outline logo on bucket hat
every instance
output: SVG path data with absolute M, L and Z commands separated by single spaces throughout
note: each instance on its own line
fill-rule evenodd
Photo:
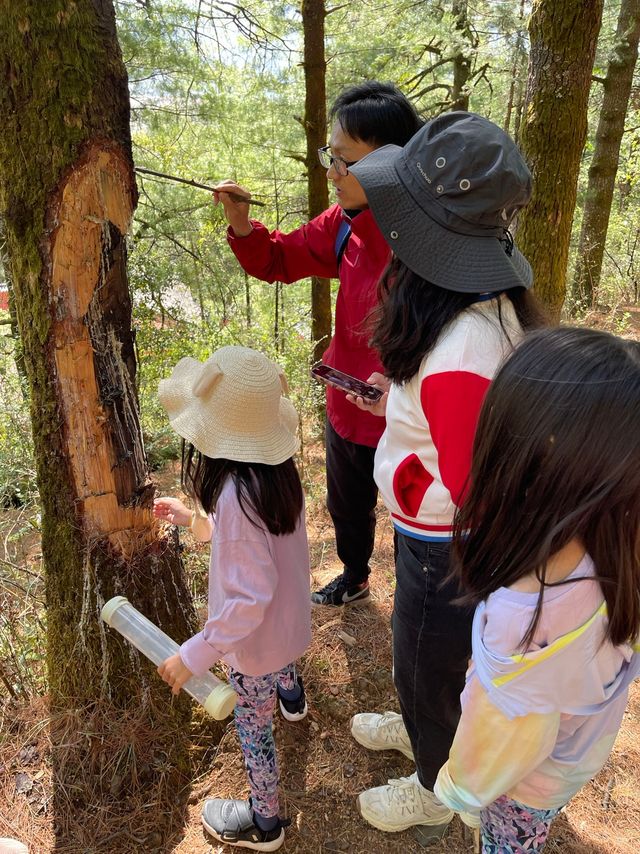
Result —
M 363 158 L 350 169 L 365 191 L 368 203 L 381 230 L 397 257 L 421 277 L 440 287 L 465 292 L 495 291 L 518 286 L 529 287 L 532 282 L 531 267 L 514 245 L 507 230 L 514 216 L 530 200 L 532 176 L 516 144 L 501 128 L 480 115 L 458 111 L 441 115 L 424 125 L 403 148 L 391 145 L 382 147 Z

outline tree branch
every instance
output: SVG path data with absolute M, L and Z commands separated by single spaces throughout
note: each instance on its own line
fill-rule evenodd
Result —
M 140 174 L 148 175 L 210 191 L 213 192 L 217 189 L 212 186 L 191 180 L 175 176 L 141 167 L 135 167 L 134 171 Z M 234 202 L 242 202 L 259 206 L 267 206 L 263 202 L 234 193 L 227 193 Z

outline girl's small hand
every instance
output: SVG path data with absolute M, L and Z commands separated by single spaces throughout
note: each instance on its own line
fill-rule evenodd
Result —
M 238 237 L 247 236 L 253 229 L 249 217 L 249 205 L 234 199 L 228 194 L 232 193 L 236 196 L 244 196 L 249 200 L 251 193 L 231 179 L 226 179 L 215 187 L 213 195 L 215 205 L 222 204 L 225 216 L 234 233 Z
M 167 659 L 158 666 L 157 671 L 161 678 L 172 687 L 172 694 L 177 695 L 183 686 L 193 675 L 183 662 L 179 653 L 177 653 Z
M 383 391 L 382 396 L 375 402 L 369 401 L 362 397 L 349 394 L 346 395 L 347 400 L 362 410 L 381 417 L 385 417 L 388 394 L 391 384 L 390 380 L 386 377 L 378 372 L 374 372 L 367 380 L 368 383 Z
M 162 497 L 154 499 L 153 513 L 155 517 L 173 524 L 183 526 L 190 526 L 192 519 L 192 512 L 186 508 L 183 502 L 176 498 L 170 497 Z

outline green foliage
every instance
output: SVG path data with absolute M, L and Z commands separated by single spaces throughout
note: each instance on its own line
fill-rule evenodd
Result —
M 0 335 L 0 374 L 4 378 L 0 384 L 0 508 L 19 507 L 33 499 L 36 493 L 30 418 L 23 385 L 20 381 L 14 358 L 16 343 L 8 334 Z M 0 321 L 9 319 L 5 312 L 0 311 Z M 9 330 L 8 325 L 2 325 L 0 330 Z
M 30 569 L 3 559 L 0 563 L 0 669 L 3 684 L 2 693 L 5 689 L 15 697 L 29 697 L 46 691 L 45 658 L 46 614 L 43 606 L 44 584 L 37 567 Z M 2 537 L 10 548 L 21 539 L 29 535 L 32 526 L 28 521 L 20 520 L 16 523 L 2 521 Z
M 306 221 L 305 143 L 301 120 L 304 110 L 304 88 L 300 65 L 302 45 L 299 10 L 287 3 L 244 2 L 244 18 L 229 21 L 222 6 L 184 2 L 141 4 L 118 0 L 119 35 L 130 76 L 134 154 L 137 163 L 170 174 L 211 183 L 232 176 L 268 204 L 258 214 L 267 227 L 291 230 Z M 155 465 L 177 450 L 167 435 L 165 417 L 157 402 L 157 383 L 184 354 L 202 358 L 228 342 L 253 346 L 280 360 L 289 378 L 293 398 L 305 421 L 318 427 L 314 409 L 323 391 L 309 380 L 308 366 L 312 351 L 309 285 L 305 282 L 279 288 L 247 280 L 226 244 L 224 219 L 203 191 L 140 176 L 141 194 L 134 225 L 130 259 L 131 281 L 135 296 L 140 395 L 147 448 Z M 474 6 L 472 27 L 467 35 L 455 32 L 450 8 L 399 0 L 395 3 L 369 0 L 336 8 L 326 17 L 328 90 L 332 99 L 345 85 L 370 77 L 392 80 L 417 99 L 418 106 L 426 115 L 442 108 L 450 92 L 452 77 L 451 54 L 460 48 L 472 58 L 471 96 L 473 108 L 485 113 L 504 108 L 509 81 L 505 74 L 516 34 L 500 29 L 508 17 L 508 4 L 482 2 Z M 474 32 L 476 27 L 492 34 L 487 42 Z

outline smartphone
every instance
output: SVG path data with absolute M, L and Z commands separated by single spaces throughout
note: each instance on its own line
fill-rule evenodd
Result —
M 311 372 L 312 376 L 328 384 L 355 396 L 359 396 L 369 401 L 374 402 L 380 399 L 383 393 L 382 391 L 374 386 L 329 366 L 323 364 L 319 364 L 312 367 Z

